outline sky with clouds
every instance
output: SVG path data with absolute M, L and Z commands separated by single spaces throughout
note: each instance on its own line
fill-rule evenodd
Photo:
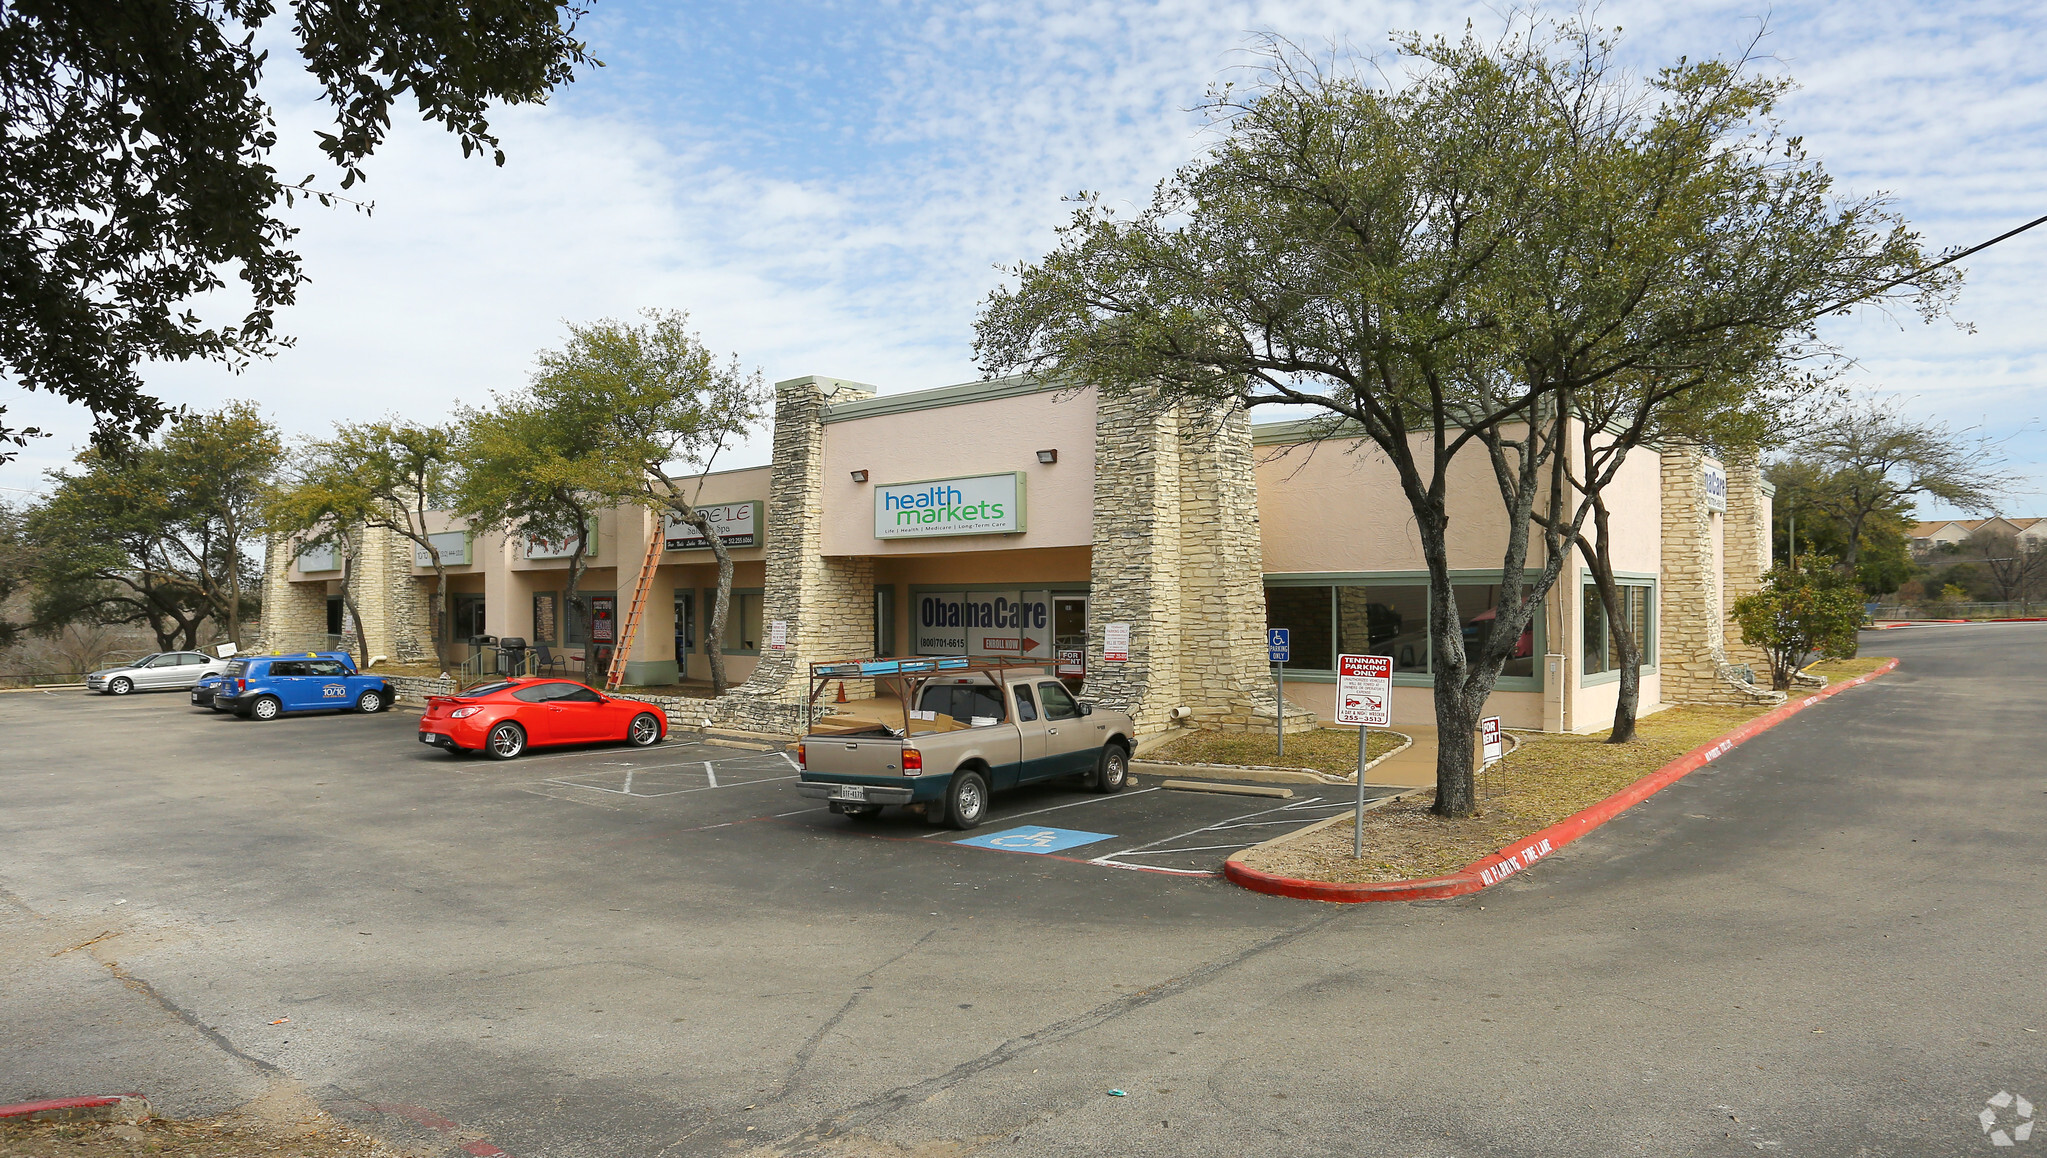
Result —
M 470 159 L 441 131 L 404 121 L 368 167 L 372 215 L 305 205 L 290 211 L 311 281 L 280 321 L 298 345 L 238 375 L 210 365 L 152 366 L 146 380 L 168 400 L 201 408 L 251 397 L 290 435 L 322 434 L 335 421 L 394 413 L 429 421 L 524 383 L 536 350 L 560 343 L 563 325 L 653 306 L 686 309 L 713 350 L 734 352 L 773 381 L 815 372 L 875 384 L 887 393 L 972 380 L 971 322 L 1004 265 L 1044 253 L 1078 189 L 1135 204 L 1207 139 L 1194 107 L 1210 83 L 1246 73 L 1258 35 L 1383 53 L 1391 31 L 1497 30 L 1499 7 L 1293 0 L 716 3 L 593 0 L 581 29 L 605 64 L 540 106 L 494 115 L 509 157 L 503 169 Z M 1762 65 L 1800 83 L 1781 112 L 1849 193 L 1887 192 L 1934 249 L 1975 243 L 2047 211 L 2047 20 L 2029 3 L 1627 3 L 1600 6 L 1599 22 L 1623 29 L 1622 58 L 1637 68 L 1745 50 L 1766 18 Z M 1871 314 L 1826 323 L 1858 364 L 1848 380 L 1858 388 L 1906 396 L 1908 409 L 1996 435 L 2026 482 L 2009 513 L 2047 515 L 2047 435 L 2036 420 L 2047 347 L 2031 273 L 2047 256 L 2047 226 L 1969 260 L 1954 324 Z M 0 386 L 11 419 L 57 432 L 0 469 L 0 494 L 19 500 L 82 442 L 90 423 L 56 400 Z M 322 107 L 288 50 L 274 53 L 266 85 L 286 139 L 276 162 L 285 173 L 326 172 L 312 144 Z M 766 460 L 762 439 L 729 464 Z

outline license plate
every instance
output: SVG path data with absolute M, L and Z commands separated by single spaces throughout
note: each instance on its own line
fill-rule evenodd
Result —
M 836 787 L 832 793 L 830 799 L 844 801 L 865 802 L 865 786 L 853 785 Z
M 190 698 L 192 703 L 199 703 L 201 698 L 197 692 L 191 694 Z

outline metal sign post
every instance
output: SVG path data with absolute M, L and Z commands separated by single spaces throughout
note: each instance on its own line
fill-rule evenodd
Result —
M 1339 659 L 1336 701 L 1336 719 L 1338 723 L 1354 725 L 1360 729 L 1354 824 L 1354 858 L 1361 858 L 1363 849 L 1363 818 L 1365 799 L 1365 767 L 1367 763 L 1367 727 L 1390 727 L 1391 691 L 1391 656 L 1341 655 Z
M 1269 660 L 1274 666 L 1277 694 L 1275 710 L 1277 746 L 1277 756 L 1284 757 L 1284 665 L 1290 660 L 1290 628 L 1268 628 L 1268 650 Z

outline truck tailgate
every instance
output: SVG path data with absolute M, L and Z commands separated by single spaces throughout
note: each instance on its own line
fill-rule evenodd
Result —
M 808 777 L 849 776 L 853 777 L 900 776 L 903 741 L 892 737 L 840 737 L 812 735 L 804 738 L 805 770 Z

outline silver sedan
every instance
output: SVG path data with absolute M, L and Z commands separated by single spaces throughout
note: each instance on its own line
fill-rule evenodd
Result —
M 190 689 L 207 675 L 224 672 L 230 660 L 197 652 L 165 652 L 146 656 L 131 662 L 89 673 L 85 680 L 88 690 L 113 695 L 125 695 L 135 691 L 178 689 Z

